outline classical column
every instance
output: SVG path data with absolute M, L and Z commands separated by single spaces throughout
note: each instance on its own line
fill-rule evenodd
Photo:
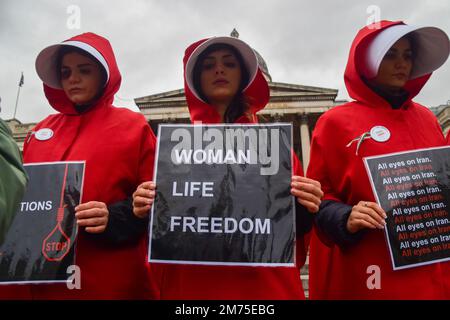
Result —
M 302 156 L 302 162 L 305 173 L 306 175 L 306 170 L 309 163 L 310 157 L 310 138 L 308 122 L 308 115 L 303 113 L 300 117 L 300 136 L 301 140 Z

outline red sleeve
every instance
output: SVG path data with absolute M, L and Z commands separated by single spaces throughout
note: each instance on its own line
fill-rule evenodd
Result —
M 23 155 L 24 157 L 28 148 L 28 143 L 31 138 L 31 137 L 34 133 L 33 129 L 32 131 L 31 129 L 30 132 L 29 130 L 24 141 L 23 148 Z
M 23 147 L 23 151 L 22 154 L 25 159 L 25 157 L 30 141 L 33 137 L 33 136 L 38 129 L 38 128 L 40 124 L 39 122 L 34 128 L 29 131 L 28 132 L 24 141 Z
M 296 263 L 299 269 L 305 264 L 308 252 L 310 236 L 310 232 L 300 234 L 297 231 L 296 236 L 296 259 L 297 259 Z M 304 176 L 302 165 L 300 161 L 294 151 L 292 149 L 293 159 L 293 174 L 299 176 Z M 301 217 L 298 212 L 296 219 L 302 218 Z
M 331 150 L 331 146 L 327 147 L 326 143 L 334 141 L 331 133 L 334 131 L 330 129 L 330 123 L 326 124 L 323 115 L 318 121 L 314 130 L 311 145 L 310 156 L 310 160 L 307 172 L 307 177 L 319 181 L 321 184 L 322 191 L 324 192 L 324 196 L 323 200 L 333 200 L 343 202 L 339 198 L 333 191 L 333 187 L 330 178 L 330 174 L 327 163 L 331 159 L 331 155 L 326 156 L 325 150 Z
M 146 122 L 146 124 L 143 128 L 143 133 L 141 137 L 140 150 L 138 169 L 138 184 L 147 181 L 151 181 L 153 178 L 155 157 L 156 143 L 156 138 L 150 126 Z
M 333 187 L 330 178 L 330 171 L 327 165 L 327 161 L 331 158 L 326 156 L 325 150 L 331 150 L 325 143 L 333 141 L 332 134 L 333 130 L 330 130 L 331 124 L 326 121 L 326 117 L 322 116 L 319 119 L 313 132 L 310 153 L 310 161 L 307 172 L 307 176 L 312 179 L 319 181 L 321 184 L 322 191 L 324 192 L 324 196 L 322 200 L 330 200 L 342 202 L 337 194 L 333 191 Z M 333 242 L 314 225 L 315 232 L 322 242 L 328 246 L 332 246 Z
M 293 157 L 293 171 L 294 175 L 300 176 L 304 176 L 304 172 L 303 169 L 302 164 L 298 158 L 295 152 L 292 149 Z

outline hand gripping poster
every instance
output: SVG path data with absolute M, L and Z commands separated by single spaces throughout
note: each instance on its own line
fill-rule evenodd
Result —
M 432 148 L 408 151 L 365 158 L 366 168 L 371 181 L 373 191 L 378 203 L 385 211 L 387 215 L 385 232 L 394 270 L 415 267 L 450 260 L 450 147 L 438 147 Z
M 77 227 L 75 216 L 75 207 L 81 202 L 85 162 L 54 162 L 50 163 L 36 163 L 23 165 L 29 177 L 29 183 L 14 220 L 0 249 L 0 284 L 23 283 L 45 283 L 66 282 L 69 275 L 67 269 L 74 264 Z
M 290 185 L 292 174 L 292 124 L 238 125 L 203 125 L 199 124 L 187 125 L 159 125 L 157 159 L 155 167 L 156 196 L 151 215 L 150 227 L 149 262 L 188 264 L 274 266 L 293 266 L 295 257 L 294 252 L 295 243 L 294 198 L 290 193 Z

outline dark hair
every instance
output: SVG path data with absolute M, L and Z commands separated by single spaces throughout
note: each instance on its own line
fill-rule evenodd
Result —
M 96 63 L 99 67 L 101 74 L 101 82 L 104 86 L 107 80 L 107 73 L 103 65 L 92 55 L 86 51 L 77 47 L 71 46 L 62 46 L 58 52 L 56 68 L 57 75 L 60 82 L 61 82 L 61 75 L 62 61 L 65 55 L 72 53 L 77 53 L 90 59 Z M 104 87 L 102 86 L 94 99 L 95 101 L 103 95 Z
M 403 39 L 405 39 L 409 41 L 412 55 L 412 65 L 411 72 L 413 71 L 415 62 L 417 55 L 417 44 L 416 35 L 413 33 L 409 33 L 407 34 L 398 40 Z
M 241 79 L 239 88 L 237 93 L 227 108 L 224 117 L 224 123 L 233 123 L 240 117 L 248 112 L 249 105 L 242 91 L 249 84 L 249 72 L 246 67 L 242 56 L 236 48 L 227 44 L 218 43 L 210 46 L 200 54 L 195 64 L 193 71 L 193 82 L 194 88 L 202 100 L 208 102 L 208 100 L 204 94 L 201 87 L 201 75 L 203 62 L 208 55 L 213 52 L 224 49 L 230 50 L 237 59 L 241 69 Z

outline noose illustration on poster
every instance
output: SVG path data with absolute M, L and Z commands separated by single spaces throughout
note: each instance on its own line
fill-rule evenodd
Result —
M 53 229 L 44 240 L 42 247 L 42 252 L 47 261 L 61 261 L 68 253 L 70 248 L 71 240 L 63 230 L 61 225 L 63 221 L 64 217 L 65 209 L 68 206 L 65 203 L 64 198 L 66 186 L 66 182 L 68 173 L 68 165 L 66 162 L 65 166 L 65 170 L 61 192 L 60 200 L 60 204 L 57 213 L 57 221 L 56 225 Z

